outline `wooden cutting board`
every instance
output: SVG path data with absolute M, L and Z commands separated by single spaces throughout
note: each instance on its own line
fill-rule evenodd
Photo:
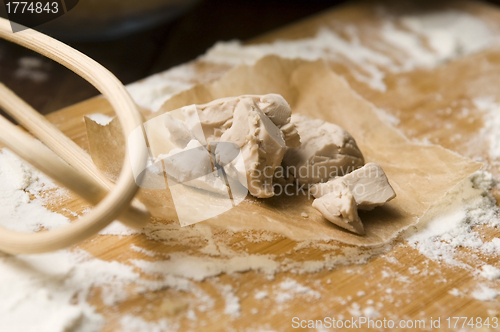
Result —
M 198 313 L 196 322 L 186 317 L 190 294 L 166 288 L 144 294 L 134 294 L 116 306 L 107 306 L 100 301 L 98 291 L 88 299 L 107 320 L 104 331 L 120 330 L 119 318 L 128 313 L 141 316 L 148 322 L 166 318 L 179 325 L 180 330 L 241 330 L 248 328 L 283 331 L 292 329 L 292 317 L 311 320 L 342 316 L 349 320 L 357 308 L 375 307 L 380 319 L 427 319 L 441 317 L 441 329 L 446 330 L 446 318 L 451 317 L 496 317 L 500 317 L 500 304 L 496 301 L 484 302 L 473 299 L 469 294 L 481 280 L 471 271 L 430 260 L 399 239 L 391 249 L 370 259 L 365 264 L 342 266 L 307 274 L 278 273 L 273 279 L 254 271 L 214 277 L 196 284 L 215 300 L 213 309 L 205 313 Z M 399 119 L 396 126 L 411 139 L 424 140 L 437 144 L 472 158 L 481 158 L 494 175 L 500 175 L 498 160 L 492 160 L 483 147 L 486 138 L 478 134 L 484 123 L 481 113 L 474 108 L 473 98 L 487 94 L 500 96 L 500 49 L 488 49 L 427 70 L 419 69 L 404 73 L 394 73 L 385 69 L 387 91 L 380 92 L 357 80 L 354 74 L 355 66 L 347 59 L 327 59 L 333 70 L 346 78 L 353 89 L 366 99 Z M 314 36 L 319 27 L 326 25 L 333 29 L 350 25 L 356 26 L 361 41 L 372 36 L 381 26 L 376 7 L 369 2 L 341 7 L 254 40 L 254 44 L 283 39 L 292 40 Z M 135 258 L 146 259 L 142 254 L 129 249 L 132 244 L 160 253 L 169 253 L 168 246 L 158 241 L 149 240 L 143 235 L 118 237 L 100 235 L 78 246 L 103 260 L 125 262 Z M 83 148 L 88 149 L 83 115 L 95 113 L 114 114 L 106 99 L 97 97 L 51 114 L 46 117 Z M 254 297 L 256 290 L 267 289 L 272 294 L 287 277 L 321 293 L 320 299 L 300 294 L 285 303 L 277 303 L 273 295 L 259 300 Z M 199 60 L 187 65 L 197 74 L 185 80 L 189 83 L 204 83 L 220 77 L 231 66 L 210 64 Z M 493 24 L 500 21 L 500 10 L 483 4 L 457 1 L 446 6 L 470 12 Z M 235 294 L 240 300 L 241 312 L 239 316 L 224 315 L 225 303 L 219 285 L 231 284 Z M 80 214 L 88 205 L 74 196 L 49 203 L 49 208 L 70 217 L 65 208 Z M 290 251 L 288 242 L 275 241 L 270 244 L 255 244 L 253 249 L 258 253 L 277 254 Z M 468 263 L 477 269 L 486 261 L 489 265 L 500 266 L 498 258 L 478 257 Z M 500 231 L 478 226 L 476 231 L 485 236 L 484 241 L 500 236 Z M 464 294 L 459 296 L 448 293 L 456 287 Z M 458 110 L 465 107 L 471 110 L 465 117 Z M 461 254 L 468 256 L 468 249 L 463 249 Z M 500 197 L 495 190 L 496 199 Z M 322 251 L 317 258 L 321 260 Z

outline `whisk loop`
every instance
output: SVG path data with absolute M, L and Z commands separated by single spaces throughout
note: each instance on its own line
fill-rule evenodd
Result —
M 93 210 L 75 223 L 55 230 L 33 233 L 19 233 L 0 227 L 0 250 L 11 254 L 28 253 L 39 253 L 61 249 L 78 243 L 97 233 L 117 218 L 130 227 L 141 228 L 149 219 L 149 214 L 146 208 L 138 201 L 134 197 L 138 189 L 131 169 L 144 168 L 147 158 L 147 150 L 136 151 L 133 156 L 140 156 L 131 160 L 127 149 L 121 172 L 115 186 L 99 171 L 85 152 L 47 120 L 2 84 L 0 84 L 0 106 L 49 148 L 41 148 L 40 143 L 4 118 L 0 116 L 0 142 L 31 164 L 49 176 L 91 203 L 97 204 Z M 121 82 L 110 72 L 98 63 L 80 52 L 50 37 L 31 29 L 24 30 L 13 34 L 8 20 L 0 18 L 0 37 L 37 52 L 61 64 L 85 79 L 100 91 L 108 100 L 114 109 L 127 138 L 132 131 L 143 124 L 143 119 L 135 104 Z

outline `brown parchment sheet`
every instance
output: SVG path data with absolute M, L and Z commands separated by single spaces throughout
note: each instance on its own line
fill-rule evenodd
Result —
M 353 135 L 365 157 L 366 161 L 379 163 L 387 174 L 390 182 L 397 194 L 396 198 L 384 206 L 368 212 L 359 212 L 367 233 L 362 236 L 348 232 L 328 222 L 311 206 L 312 200 L 306 195 L 288 196 L 282 195 L 267 199 L 257 199 L 250 196 L 234 208 L 218 216 L 202 222 L 202 224 L 234 230 L 265 230 L 277 233 L 294 240 L 334 240 L 355 245 L 379 245 L 392 239 L 404 229 L 416 223 L 429 207 L 441 199 L 451 188 L 474 172 L 481 168 L 480 164 L 439 146 L 412 142 L 380 117 L 376 108 L 351 89 L 344 79 L 337 75 L 322 61 L 310 62 L 299 60 L 286 60 L 273 55 L 262 59 L 252 66 L 242 66 L 232 69 L 219 80 L 211 84 L 196 86 L 173 97 L 164 104 L 161 110 L 150 118 L 187 105 L 205 103 L 218 98 L 250 94 L 279 93 L 288 101 L 293 112 L 328 121 L 340 125 Z M 96 165 L 112 178 L 118 173 L 125 149 L 121 132 L 116 120 L 103 127 L 87 119 L 87 130 L 91 155 Z M 141 189 L 138 197 L 150 210 L 153 216 L 165 220 L 175 219 L 175 211 L 169 191 Z M 304 212 L 308 214 L 307 219 L 300 215 Z

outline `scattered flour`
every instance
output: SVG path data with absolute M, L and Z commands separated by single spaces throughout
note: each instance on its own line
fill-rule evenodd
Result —
M 500 278 L 500 270 L 490 265 L 484 265 L 483 267 L 482 265 L 482 270 L 480 273 L 481 276 L 489 280 L 495 280 L 499 278 Z
M 138 275 L 130 267 L 112 262 L 107 262 L 96 259 L 83 252 L 58 251 L 50 254 L 9 256 L 0 258 L 0 316 L 2 327 L 6 331 L 43 331 L 54 332 L 71 330 L 92 331 L 98 331 L 105 321 L 85 300 L 94 286 L 103 286 L 103 302 L 108 303 L 114 303 L 124 292 L 123 285 L 137 279 Z
M 148 322 L 139 317 L 130 315 L 125 315 L 120 319 L 120 323 L 121 327 L 120 331 L 125 332 L 145 332 L 143 331 L 153 332 L 174 331 L 178 329 L 178 326 L 173 326 L 165 319 L 160 320 L 155 322 Z
M 489 138 L 490 149 L 489 150 L 489 154 L 492 158 L 496 159 L 500 158 L 500 130 L 499 132 L 500 124 L 500 104 L 496 103 L 496 99 L 493 95 L 488 97 L 484 97 L 476 98 L 473 101 L 474 104 L 479 110 L 484 112 L 484 126 L 481 134 Z
M 393 63 L 389 56 L 377 52 L 361 44 L 355 34 L 353 40 L 347 40 L 343 38 L 335 32 L 325 28 L 320 29 L 315 37 L 300 40 L 286 41 L 280 40 L 270 44 L 264 44 L 243 46 L 241 42 L 237 41 L 225 42 L 220 42 L 210 49 L 202 58 L 202 60 L 215 63 L 219 63 L 235 65 L 244 64 L 253 64 L 259 59 L 266 55 L 273 54 L 288 58 L 300 58 L 306 60 L 312 61 L 324 58 L 334 58 L 345 57 L 357 65 L 362 67 L 371 77 L 364 76 L 360 73 L 357 78 L 366 80 L 374 89 L 385 90 L 385 86 L 383 83 L 384 74 L 378 69 L 379 66 L 390 67 Z
M 260 300 L 268 297 L 268 292 L 266 291 L 260 291 L 256 293 L 254 297 L 256 298 L 254 299 Z
M 91 119 L 95 122 L 101 125 L 105 126 L 111 122 L 111 121 L 114 117 L 109 116 L 105 114 L 99 113 L 94 113 L 86 116 Z
M 300 284 L 295 280 L 291 279 L 287 279 L 279 284 L 279 289 L 275 293 L 276 295 L 275 300 L 277 303 L 281 303 L 294 299 L 296 294 L 301 294 L 312 298 L 317 299 L 321 298 L 321 294 L 318 292 Z
M 136 234 L 140 234 L 141 232 L 132 228 L 128 227 L 125 225 L 118 221 L 113 221 L 113 222 L 99 232 L 100 235 L 114 235 L 123 236 Z
M 400 123 L 400 119 L 384 110 L 376 107 L 374 108 L 379 117 L 380 118 L 385 122 L 395 127 Z
M 299 58 L 312 61 L 320 59 L 336 60 L 349 65 L 351 72 L 358 81 L 363 82 L 373 89 L 385 92 L 386 88 L 384 80 L 387 72 L 398 73 L 420 68 L 430 68 L 449 60 L 487 48 L 497 43 L 496 34 L 481 19 L 461 11 L 450 10 L 436 13 L 396 17 L 383 12 L 378 19 L 383 23 L 380 32 L 380 40 L 360 40 L 358 27 L 345 25 L 340 29 L 321 28 L 314 37 L 296 40 L 279 40 L 269 44 L 245 45 L 238 41 L 218 42 L 201 57 L 202 61 L 229 66 L 254 63 L 265 55 L 273 54 L 288 58 Z M 141 81 L 128 85 L 127 89 L 136 103 L 140 106 L 156 112 L 169 97 L 192 87 L 196 77 L 196 71 L 192 65 L 188 63 L 149 77 Z
M 490 46 L 497 41 L 495 35 L 483 21 L 469 14 L 454 10 L 435 12 L 425 14 L 404 16 L 395 21 L 387 21 L 382 30 L 383 37 L 397 48 L 404 50 L 408 57 L 399 68 L 403 71 L 409 71 L 419 68 L 430 68 L 436 65 L 464 55 L 474 53 Z M 430 49 L 422 42 L 422 37 L 429 43 Z M 396 26 L 401 24 L 402 28 Z
M 484 171 L 479 171 L 469 178 L 461 182 L 447 194 L 445 198 L 436 205 L 432 206 L 416 227 L 407 231 L 406 235 L 408 243 L 430 259 L 443 261 L 458 266 L 468 268 L 467 264 L 455 259 L 456 248 L 462 247 L 490 253 L 498 241 L 484 243 L 479 234 L 472 229 L 476 225 L 487 225 L 491 227 L 499 226 L 498 211 L 494 197 L 487 191 L 496 184 L 491 174 Z
M 172 253 L 169 260 L 152 262 L 141 260 L 133 260 L 130 262 L 146 273 L 153 274 L 172 275 L 178 277 L 188 278 L 197 281 L 201 281 L 213 276 L 223 273 L 229 273 L 242 272 L 250 270 L 257 270 L 269 274 L 273 274 L 278 271 L 279 264 L 268 255 L 246 255 L 236 256 L 225 259 L 217 258 L 192 256 L 184 253 Z
M 372 307 L 367 307 L 362 310 L 363 316 L 369 318 L 378 318 L 380 316 L 379 312 Z
M 296 273 L 314 272 L 340 264 L 361 263 L 373 255 L 388 250 L 384 248 L 359 253 L 357 249 L 345 248 L 338 254 L 326 255 L 324 261 L 297 262 L 287 258 L 279 262 L 272 256 L 232 252 L 214 240 L 214 235 L 199 228 L 181 230 L 175 226 L 164 226 L 145 230 L 149 239 L 199 243 L 201 238 L 207 244 L 199 251 L 210 256 L 202 257 L 172 252 L 165 261 L 133 260 L 126 264 L 97 259 L 84 252 L 66 250 L 40 255 L 0 256 L 0 320 L 7 331 L 99 331 L 106 320 L 86 301 L 94 287 L 101 287 L 101 301 L 110 307 L 127 299 L 129 286 L 139 293 L 167 288 L 191 292 L 198 301 L 196 308 L 190 307 L 187 318 L 196 319 L 195 309 L 202 313 L 214 307 L 214 300 L 191 281 L 203 280 L 220 274 L 256 270 L 272 275 L 279 271 L 290 271 Z M 217 63 L 229 64 L 252 63 L 266 54 L 277 54 L 291 58 L 316 59 L 349 59 L 355 77 L 374 89 L 385 91 L 385 72 L 400 72 L 435 66 L 445 61 L 486 48 L 496 42 L 494 35 L 482 21 L 466 13 L 451 11 L 443 13 L 409 16 L 397 19 L 385 17 L 380 40 L 397 51 L 390 54 L 359 38 L 356 28 L 347 26 L 345 35 L 325 28 L 318 31 L 316 37 L 293 41 L 278 41 L 272 44 L 244 46 L 238 42 L 218 43 L 201 60 Z M 489 173 L 480 172 L 458 186 L 416 227 L 416 231 L 407 233 L 407 242 L 429 258 L 461 266 L 466 265 L 455 258 L 456 248 L 466 247 L 485 253 L 500 253 L 500 238 L 485 243 L 473 229 L 475 225 L 497 226 L 495 201 L 486 190 L 495 184 Z M 24 163 L 4 148 L 0 154 L 0 226 L 20 231 L 29 232 L 58 227 L 69 223 L 68 219 L 45 208 L 44 191 L 57 189 L 50 180 Z M 171 96 L 191 87 L 195 72 L 188 64 L 128 86 L 128 91 L 140 106 L 156 111 Z M 276 303 L 284 303 L 298 295 L 315 300 L 321 297 L 321 293 L 287 278 L 273 290 Z M 179 328 L 165 319 L 149 322 L 132 315 L 124 315 L 120 321 L 122 331 L 154 331 L 175 330 Z M 35 60 L 23 58 L 16 76 L 42 82 L 49 76 L 43 71 L 43 65 Z M 218 288 L 225 300 L 224 314 L 236 317 L 241 313 L 240 301 L 231 286 L 225 285 Z M 471 295 L 480 300 L 494 300 L 499 292 L 495 290 L 481 284 Z M 355 316 L 378 317 L 379 313 L 372 307 L 363 308 L 354 302 L 348 310 Z M 137 233 L 118 223 L 113 223 L 100 234 L 128 235 Z M 499 270 L 485 264 L 478 273 L 488 280 L 499 278 Z M 493 114 L 497 108 L 493 100 L 476 100 L 478 108 Z M 133 244 L 129 249 L 153 257 L 154 253 Z M 492 138 L 492 151 L 500 154 L 499 139 Z M 265 290 L 255 293 L 256 300 L 270 296 Z M 99 115 L 93 115 L 96 121 L 105 123 L 110 119 Z M 144 279 L 141 274 L 154 275 L 157 279 Z M 453 289 L 450 294 L 458 296 L 460 292 Z
M 234 317 L 238 317 L 239 316 L 241 311 L 240 302 L 239 298 L 235 295 L 233 288 L 229 285 L 225 285 L 223 286 L 222 287 L 222 294 L 225 299 L 225 304 L 224 313 L 228 315 L 230 315 Z
M 359 317 L 363 316 L 363 313 L 361 311 L 361 306 L 357 303 L 353 303 L 348 309 L 349 313 L 355 317 Z
M 156 252 L 139 247 L 133 244 L 130 247 L 132 250 L 143 254 L 150 257 L 155 257 L 157 255 Z
M 45 175 L 23 161 L 8 149 L 4 148 L 0 152 L 0 197 L 0 226 L 16 231 L 23 232 L 33 232 L 42 229 L 52 229 L 69 224 L 69 219 L 59 214 L 50 211 L 45 208 L 46 202 L 42 195 L 43 191 L 54 190 L 58 187 Z M 32 195 L 36 199 L 31 200 Z
M 127 86 L 127 89 L 136 103 L 140 106 L 153 111 L 157 111 L 163 104 L 167 100 L 174 95 L 193 86 L 193 84 L 189 81 L 195 77 L 195 72 L 189 64 L 185 64 L 173 68 L 165 72 L 159 73 L 146 78 L 146 79 L 133 83 Z
M 66 208 L 62 208 L 61 210 L 66 212 L 73 216 L 74 217 L 79 217 L 78 213 L 72 211 Z
M 139 292 L 165 288 L 169 288 L 192 292 L 198 300 L 198 310 L 205 311 L 213 306 L 213 299 L 197 288 L 187 279 L 191 276 L 181 268 L 176 270 L 181 277 L 169 272 L 161 274 L 158 280 L 143 279 L 134 266 L 115 262 L 109 262 L 97 259 L 82 251 L 61 250 L 53 253 L 37 255 L 21 255 L 13 256 L 0 254 L 0 320 L 5 331 L 45 331 L 56 332 L 69 330 L 90 332 L 100 330 L 106 320 L 86 301 L 95 287 L 100 287 L 101 301 L 108 306 L 113 306 L 127 299 L 130 293 L 125 290 L 134 287 Z M 50 229 L 68 224 L 69 220 L 65 216 L 46 210 L 44 197 L 46 193 L 61 190 L 51 180 L 24 162 L 7 149 L 3 149 L 0 153 L 0 225 L 17 231 L 34 232 L 42 229 Z M 214 260 L 209 265 L 205 265 L 208 271 L 201 269 L 203 278 L 221 273 L 252 269 L 259 269 L 272 273 L 277 263 L 266 257 L 263 259 L 254 256 L 240 259 L 225 260 L 218 263 Z M 150 323 L 132 316 L 124 316 L 121 322 L 124 331 L 149 330 L 165 330 L 166 321 Z M 101 233 L 127 235 L 135 232 L 116 222 Z M 151 256 L 151 252 L 133 245 L 131 249 Z M 233 316 L 236 312 L 234 301 L 229 306 Z M 187 260 L 187 267 L 195 262 Z M 224 264 L 230 264 L 230 268 L 226 269 Z M 180 263 L 173 258 L 173 264 Z
M 500 252 L 500 239 L 495 238 L 488 242 L 484 242 L 482 236 L 474 230 L 474 226 L 498 227 L 499 223 L 496 201 L 489 191 L 496 183 L 491 174 L 484 171 L 479 171 L 469 178 L 460 183 L 448 193 L 446 197 L 436 205 L 432 207 L 416 227 L 412 230 L 408 230 L 405 235 L 409 244 L 420 251 L 424 255 L 431 259 L 438 261 L 443 261 L 451 265 L 471 270 L 477 275 L 489 280 L 497 280 L 500 276 L 500 270 L 493 266 L 486 264 L 482 266 L 480 270 L 476 270 L 470 265 L 462 260 L 463 256 L 456 249 L 465 248 L 473 252 L 465 256 L 473 259 L 476 264 L 481 262 L 474 253 L 498 256 Z M 493 301 L 500 292 L 480 284 L 477 289 L 471 294 L 474 299 L 485 301 Z M 452 289 L 449 294 L 460 297 L 461 293 L 458 289 Z
M 471 295 L 474 298 L 481 301 L 493 301 L 500 294 L 497 290 L 490 288 L 484 285 L 479 285 L 479 288 L 473 291 Z
M 374 90 L 386 91 L 384 80 L 386 71 L 395 73 L 409 71 L 419 68 L 431 68 L 446 61 L 490 47 L 498 41 L 495 34 L 482 20 L 467 13 L 455 10 L 407 16 L 393 17 L 387 14 L 379 14 L 382 24 L 380 41 L 361 41 L 358 35 L 358 28 L 353 26 L 344 26 L 342 32 L 326 28 L 319 29 L 315 37 L 297 40 L 279 40 L 269 44 L 245 45 L 238 41 L 220 42 L 213 46 L 201 59 L 208 62 L 234 65 L 251 64 L 266 55 L 273 54 L 288 58 L 299 58 L 311 61 L 321 59 L 339 60 L 343 63 L 352 63 L 350 70 L 356 79 L 367 84 Z
M 193 293 L 199 311 L 207 311 L 213 307 L 214 300 L 185 277 L 177 277 L 164 271 L 160 278 L 143 278 L 135 270 L 134 266 L 116 262 L 97 259 L 82 251 L 63 250 L 54 253 L 37 255 L 0 256 L 0 320 L 4 331 L 36 331 L 47 332 L 80 331 L 89 332 L 100 331 L 106 320 L 87 302 L 87 298 L 93 294 L 93 289 L 98 286 L 102 303 L 109 307 L 119 304 L 128 298 L 129 294 L 140 293 L 168 288 Z M 120 322 L 124 331 L 153 331 L 176 330 L 166 319 L 155 322 L 147 322 L 137 317 L 125 315 Z M 220 291 L 226 300 L 226 315 L 237 316 L 240 310 L 238 299 L 230 287 L 223 286 Z M 196 315 L 192 311 L 191 316 Z
M 420 272 L 421 271 L 417 268 L 413 266 L 408 269 L 411 274 L 419 274 Z
M 485 243 L 481 246 L 481 250 L 486 254 L 489 254 L 500 253 L 500 239 L 498 238 L 494 238 L 489 242 Z
M 385 259 L 389 262 L 393 264 L 399 264 L 399 262 L 395 257 L 389 256 L 385 256 Z

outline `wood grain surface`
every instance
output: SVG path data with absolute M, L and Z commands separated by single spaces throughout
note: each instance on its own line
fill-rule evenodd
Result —
M 292 330 L 292 317 L 315 320 L 330 317 L 349 319 L 364 308 L 375 307 L 380 319 L 426 319 L 430 331 L 429 319 L 441 317 L 441 330 L 446 330 L 445 321 L 447 317 L 500 317 L 500 303 L 496 301 L 478 301 L 469 295 L 480 283 L 498 289 L 500 284 L 483 279 L 471 269 L 464 269 L 429 259 L 405 243 L 404 239 L 397 239 L 392 245 L 378 249 L 379 253 L 365 263 L 330 267 L 317 272 L 300 274 L 289 272 L 281 272 L 272 277 L 253 271 L 215 276 L 195 284 L 214 299 L 213 308 L 206 312 L 197 312 L 197 320 L 187 318 L 187 311 L 194 294 L 167 288 L 141 293 L 131 293 L 124 301 L 112 306 L 105 305 L 99 296 L 99 288 L 88 299 L 107 320 L 104 331 L 120 331 L 119 319 L 125 314 L 133 314 L 153 322 L 165 318 L 172 324 L 171 329 L 216 331 L 223 330 Z M 498 160 L 492 160 L 484 147 L 487 139 L 479 134 L 483 124 L 483 117 L 472 101 L 477 96 L 500 95 L 500 49 L 493 48 L 446 63 L 432 69 L 420 69 L 405 73 L 386 73 L 387 92 L 377 92 L 355 78 L 349 60 L 328 60 L 334 71 L 344 76 L 354 90 L 369 101 L 400 119 L 397 127 L 411 139 L 430 141 L 469 157 L 482 160 L 494 175 L 500 175 Z M 180 249 L 188 251 L 192 248 L 152 240 L 143 235 L 123 236 L 98 235 L 78 247 L 101 259 L 126 263 L 135 258 L 153 261 Z M 357 25 L 361 38 L 369 38 L 379 25 L 374 4 L 364 3 L 345 6 L 259 38 L 254 43 L 267 42 L 278 39 L 295 39 L 313 36 L 320 26 L 343 23 Z M 84 149 L 88 149 L 83 115 L 93 113 L 113 114 L 105 98 L 97 97 L 51 114 L 47 118 Z M 296 250 L 296 243 L 281 238 L 272 241 L 246 244 L 249 252 L 278 255 L 290 255 L 297 259 L 322 259 L 325 252 L 308 249 Z M 500 25 L 500 10 L 480 3 L 470 2 L 454 2 L 446 5 L 470 12 L 494 24 Z M 297 295 L 285 302 L 275 301 L 281 283 L 290 278 L 321 294 L 319 298 L 306 293 Z M 459 248 L 455 254 L 472 267 L 478 268 L 485 263 L 496 266 L 500 265 L 498 258 Z M 198 74 L 196 82 L 213 81 L 227 70 L 227 66 L 210 66 L 199 61 L 189 64 Z M 49 208 L 67 215 L 65 208 L 80 214 L 88 205 L 71 195 L 51 203 Z M 240 302 L 241 312 L 235 316 L 224 313 L 225 308 L 224 285 L 230 285 Z M 475 231 L 482 235 L 485 242 L 500 235 L 500 230 L 476 226 Z M 130 249 L 131 244 L 156 252 L 157 256 L 152 258 Z M 328 252 L 333 255 L 348 247 L 330 243 L 332 249 Z M 258 290 L 267 290 L 270 296 L 258 300 L 254 296 Z M 471 111 L 460 117 L 456 111 L 465 107 Z M 449 293 L 455 287 L 462 294 L 458 296 Z M 236 243 L 242 235 L 234 235 L 231 243 Z M 498 192 L 494 191 L 495 198 L 500 198 Z

